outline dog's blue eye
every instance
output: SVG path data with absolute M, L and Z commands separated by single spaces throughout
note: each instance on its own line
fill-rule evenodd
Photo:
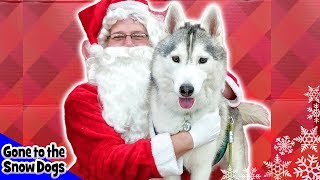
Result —
M 208 60 L 208 58 L 200 58 L 199 60 L 199 64 L 203 64 L 207 62 Z
M 173 62 L 178 63 L 180 62 L 180 60 L 179 56 L 173 56 L 172 58 Z

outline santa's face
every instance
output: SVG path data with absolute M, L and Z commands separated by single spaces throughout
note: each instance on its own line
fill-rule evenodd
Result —
M 150 45 L 146 28 L 137 20 L 132 17 L 123 20 L 119 20 L 113 25 L 109 31 L 110 35 L 107 39 L 107 47 L 119 47 L 121 46 L 126 47 L 141 46 L 145 46 Z
M 148 91 L 150 80 L 150 65 L 152 57 L 153 48 L 146 46 L 140 46 L 136 47 L 109 47 L 104 49 L 103 52 L 88 59 L 88 73 L 91 74 L 91 80 L 97 85 L 99 98 L 103 109 L 102 114 L 105 121 L 118 132 L 127 143 L 131 143 L 137 140 L 148 136 Z

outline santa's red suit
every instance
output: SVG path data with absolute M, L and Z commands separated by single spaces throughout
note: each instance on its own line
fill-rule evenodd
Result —
M 151 139 L 142 139 L 132 144 L 125 144 L 125 142 L 117 132 L 105 122 L 102 116 L 102 109 L 98 99 L 97 87 L 89 83 L 85 83 L 78 86 L 70 93 L 65 102 L 65 121 L 67 136 L 71 144 L 77 159 L 76 165 L 78 175 L 84 179 L 119 179 L 128 180 L 132 179 L 139 180 L 146 180 L 152 178 L 161 177 L 154 159 L 159 157 L 154 157 L 151 148 Z M 168 153 L 164 144 L 163 156 Z M 185 173 L 183 177 L 187 178 L 188 177 Z
M 65 121 L 67 137 L 77 158 L 76 164 L 74 166 L 78 175 L 84 179 L 111 179 L 128 180 L 132 179 L 139 180 L 145 180 L 153 178 L 159 178 L 163 176 L 174 175 L 180 172 L 174 152 L 171 140 L 168 134 L 160 134 L 152 138 L 144 137 L 132 143 L 126 143 L 126 140 L 112 127 L 108 123 L 107 117 L 103 117 L 103 110 L 99 96 L 97 86 L 91 83 L 87 83 L 76 86 L 71 92 L 66 99 L 65 104 Z M 91 44 L 103 42 L 108 29 L 113 24 L 102 20 L 107 16 L 106 11 L 111 4 L 113 7 L 120 2 L 120 6 L 127 7 L 121 0 L 102 0 L 102 1 L 80 12 L 80 19 Z M 229 106 L 238 106 L 242 97 L 242 93 L 233 74 L 228 73 L 226 80 L 238 98 L 229 101 Z M 157 34 L 156 30 L 149 29 L 152 19 L 144 23 L 147 28 L 149 34 Z M 136 7 L 142 4 L 147 5 L 145 0 L 140 0 L 135 3 L 135 1 L 127 1 Z M 155 44 L 157 40 L 157 36 L 152 36 L 151 40 L 151 44 Z M 115 10 L 112 15 L 111 19 L 119 15 Z M 189 178 L 184 172 L 183 179 Z M 102 24 L 109 26 L 105 28 Z M 147 6 L 142 8 L 148 9 Z M 90 74 L 88 78 L 90 82 Z M 123 13 L 120 17 L 123 18 Z
M 77 158 L 77 164 L 81 177 L 85 179 L 139 179 L 144 180 L 156 177 L 161 177 L 157 169 L 152 153 L 150 139 L 142 139 L 132 144 L 125 144 L 125 141 L 121 137 L 112 127 L 108 126 L 102 116 L 102 109 L 100 104 L 98 101 L 98 95 L 96 86 L 87 83 L 78 86 L 70 93 L 65 102 L 65 122 L 67 135 Z

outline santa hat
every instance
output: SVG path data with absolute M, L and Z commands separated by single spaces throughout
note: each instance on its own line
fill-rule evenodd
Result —
M 89 40 L 90 44 L 97 44 L 104 45 L 106 39 L 109 34 L 109 29 L 119 20 L 125 19 L 129 17 L 129 16 L 137 19 L 144 25 L 148 32 L 151 43 L 154 45 L 158 42 L 159 39 L 165 12 L 157 12 L 150 9 L 146 0 L 101 0 L 101 1 L 79 12 L 79 16 L 80 20 Z

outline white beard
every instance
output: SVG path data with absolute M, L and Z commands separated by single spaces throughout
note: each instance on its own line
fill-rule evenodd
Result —
M 101 52 L 102 48 L 100 46 L 100 52 L 94 52 L 87 61 L 88 69 L 88 76 L 89 82 L 95 83 L 98 88 L 98 96 L 103 108 L 102 115 L 107 124 L 115 129 L 127 143 L 132 143 L 143 138 L 147 138 L 149 134 L 148 123 L 148 116 L 149 108 L 148 101 L 149 99 L 150 67 L 153 49 L 151 47 L 141 46 L 139 47 L 108 47 Z

